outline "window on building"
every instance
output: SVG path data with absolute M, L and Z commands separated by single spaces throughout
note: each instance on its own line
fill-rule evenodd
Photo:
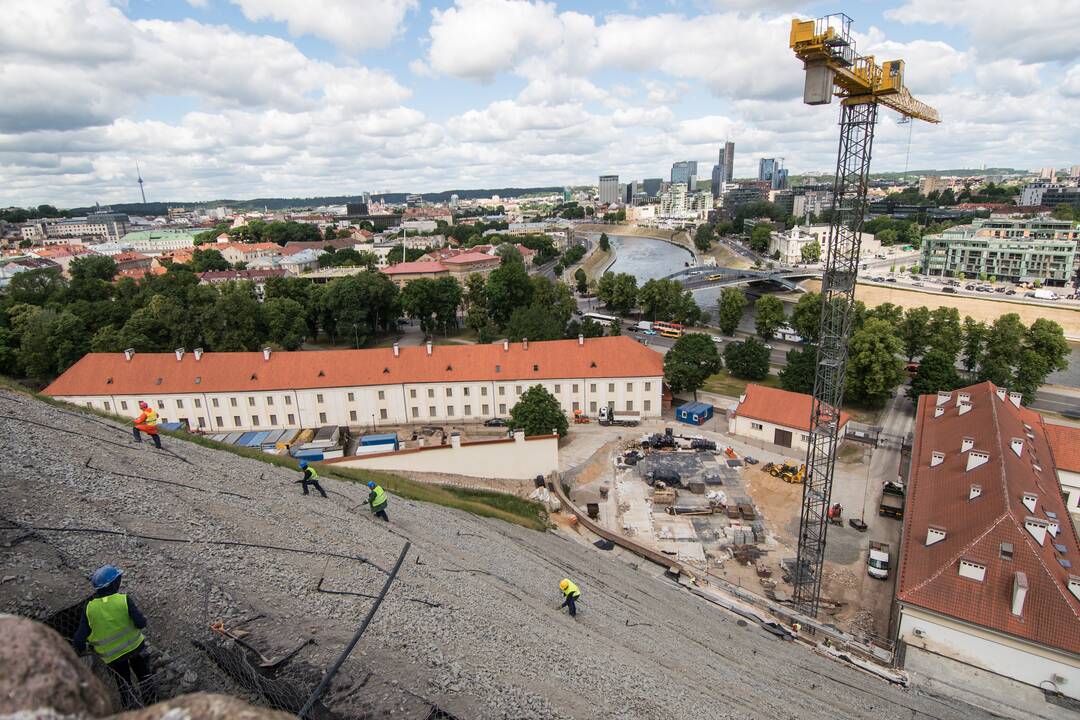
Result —
M 252 415 L 251 418 L 252 423 L 252 427 L 258 427 L 259 425 L 259 419 L 257 415 Z
M 505 393 L 506 390 L 505 386 L 500 386 L 499 389 L 499 395 L 501 396 L 505 396 L 506 392 Z
M 430 398 L 434 398 L 435 394 L 435 392 L 433 388 L 428 388 L 427 393 L 427 397 Z
M 284 404 L 288 406 L 292 404 L 292 397 L 287 395 L 288 396 L 284 396 Z
M 195 398 L 193 402 L 194 402 L 194 407 L 197 409 L 202 408 L 202 404 L 201 399 L 197 398 Z
M 471 405 L 466 404 L 464 407 L 464 416 L 469 416 L 472 414 Z
M 204 428 L 206 425 L 206 421 L 205 417 L 200 416 L 197 420 L 199 429 L 200 428 Z
M 183 409 L 184 405 L 182 399 L 177 399 L 176 402 L 176 407 L 179 411 L 179 409 Z
M 489 413 L 489 405 L 483 403 L 482 408 L 482 415 L 485 416 Z
M 353 392 L 349 392 L 347 395 L 348 402 L 354 402 L 355 400 L 355 396 Z
M 320 412 L 319 415 L 319 422 L 324 425 L 327 421 L 327 417 L 325 412 Z
M 349 414 L 350 418 L 350 421 L 355 422 L 357 421 L 357 413 L 354 409 L 352 412 L 351 410 Z
M 231 397 L 233 398 L 230 398 L 230 406 L 233 407 L 237 407 L 237 400 L 235 397 Z
M 626 388 L 627 392 L 632 392 L 633 390 L 633 384 L 632 382 L 628 382 L 627 384 L 626 382 Z
M 291 427 L 291 425 L 295 425 L 295 415 L 290 413 L 287 416 L 288 423 Z
M 572 410 L 574 411 L 578 411 L 579 409 L 579 402 L 575 401 L 572 404 Z
M 446 391 L 446 396 L 448 397 L 452 397 L 453 395 L 453 388 L 447 386 Z
M 104 401 L 103 406 L 104 404 L 104 408 L 107 412 L 111 410 L 110 403 L 109 401 Z
M 384 400 L 385 398 L 385 391 L 379 389 L 378 394 L 378 399 L 380 400 Z
M 626 410 L 629 411 L 633 411 L 633 401 L 628 400 L 627 402 L 626 400 Z
M 651 401 L 649 400 L 644 400 L 643 403 L 643 411 L 648 413 L 651 409 Z
M 448 417 L 451 417 L 455 415 L 455 407 L 451 405 L 447 407 L 447 413 Z
M 219 428 L 224 426 L 223 418 L 220 416 L 216 416 L 215 420 L 216 424 Z
M 1003 559 L 1011 560 L 1013 557 L 1014 548 L 1013 550 L 1013 544 L 1004 542 L 1000 544 L 1000 557 Z
M 608 392 L 612 394 L 615 390 L 615 384 L 613 383 L 609 383 L 608 386 Z
M 265 401 L 268 406 L 272 406 L 274 405 L 274 401 L 273 396 L 266 396 Z
M 804 443 L 808 443 L 809 441 L 809 435 L 807 434 L 803 434 L 799 437 L 801 437 L 801 441 Z
M 436 415 L 436 406 L 431 405 L 433 406 L 429 406 L 429 417 L 435 417 Z
M 486 386 L 482 386 L 480 389 L 481 391 L 480 395 L 486 397 L 488 393 L 487 392 L 488 388 Z
M 597 388 L 597 384 L 593 383 L 591 384 L 590 385 L 590 392 L 595 393 Z
M 323 394 L 317 394 L 316 399 L 317 403 L 321 404 L 324 402 L 324 398 Z
M 753 430 L 763 430 L 763 425 L 760 423 L 753 422 L 752 421 L 751 426 Z
M 646 392 L 651 391 L 651 382 L 645 382 L 644 385 L 644 389 Z
M 579 392 L 579 388 L 578 384 L 574 383 L 576 384 L 572 384 L 572 391 L 573 393 L 577 393 Z
M 127 410 L 128 406 L 127 401 L 121 401 L 120 405 L 123 410 Z
M 411 409 L 412 413 L 412 417 L 416 418 L 419 417 L 419 408 L 415 406 L 414 405 Z
M 410 389 L 410 398 L 416 399 L 415 398 L 417 397 L 417 393 L 416 389 Z
M 388 419 L 388 414 L 387 410 L 384 408 L 379 411 L 380 415 L 380 419 L 384 420 Z
M 522 386 L 518 385 L 517 387 L 516 385 L 516 394 L 518 395 L 522 394 Z
M 248 403 L 249 407 L 254 407 L 255 405 L 255 398 L 249 395 L 248 399 Z
M 273 414 L 272 413 L 269 417 L 269 421 L 270 425 L 277 425 L 277 416 Z
M 554 391 L 555 393 L 559 393 L 561 392 L 561 388 L 560 384 L 555 384 L 554 387 Z
M 233 421 L 234 427 L 241 427 L 241 420 L 240 416 L 233 416 Z
M 164 409 L 164 401 L 158 399 L 157 403 L 158 409 Z
M 499 407 L 499 414 L 501 415 L 505 415 L 506 413 L 506 405 L 504 404 L 500 404 Z
M 466 386 L 466 387 L 463 388 L 463 396 L 468 397 L 470 396 L 470 388 Z
M 595 402 L 590 402 L 590 412 L 594 414 L 597 410 L 597 403 Z

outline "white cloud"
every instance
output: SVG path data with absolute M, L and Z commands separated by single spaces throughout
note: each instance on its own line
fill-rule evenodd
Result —
M 1080 98 L 1080 63 L 1072 66 L 1066 74 L 1063 82 L 1061 86 L 1061 91 L 1065 96 Z
M 284 22 L 292 36 L 310 35 L 326 39 L 347 50 L 353 51 L 384 47 L 400 32 L 407 12 L 417 6 L 417 0 L 231 0 L 234 4 L 239 5 L 247 18 L 254 21 L 269 20 Z

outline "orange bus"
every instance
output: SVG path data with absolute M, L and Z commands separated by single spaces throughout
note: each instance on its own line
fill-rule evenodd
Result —
M 659 321 L 653 323 L 653 329 L 657 331 L 660 336 L 672 338 L 680 338 L 684 332 L 684 325 L 677 323 Z

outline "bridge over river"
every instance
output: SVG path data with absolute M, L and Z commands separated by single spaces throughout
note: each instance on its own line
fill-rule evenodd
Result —
M 694 290 L 754 283 L 769 283 L 790 290 L 799 290 L 795 281 L 810 278 L 821 278 L 821 271 L 803 268 L 744 269 L 709 266 L 693 266 L 671 274 L 665 278 L 681 282 L 688 289 Z

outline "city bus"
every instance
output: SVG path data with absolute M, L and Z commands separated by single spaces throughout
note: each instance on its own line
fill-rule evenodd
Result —
M 683 335 L 684 327 L 682 324 L 662 321 L 653 322 L 653 329 L 657 331 L 660 336 L 671 338 L 679 338 Z
M 598 313 L 589 312 L 582 315 L 583 320 L 588 319 L 593 321 L 605 327 L 610 327 L 617 318 L 614 316 L 606 315 Z

